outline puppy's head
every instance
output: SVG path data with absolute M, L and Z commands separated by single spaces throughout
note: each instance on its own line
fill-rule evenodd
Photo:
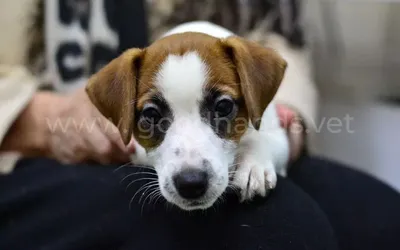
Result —
M 144 147 L 158 174 L 159 184 L 163 196 L 170 202 L 186 210 L 209 208 L 227 188 L 229 180 L 229 172 L 234 166 L 237 145 L 251 123 L 253 129 L 259 129 L 263 112 L 274 96 L 283 77 L 287 63 L 274 51 L 238 37 L 219 39 L 203 34 L 189 32 L 166 37 L 143 49 L 132 49 L 127 51 L 106 66 L 91 78 L 87 86 L 87 93 L 97 108 L 118 127 L 124 141 L 127 144 L 133 134 L 138 142 Z

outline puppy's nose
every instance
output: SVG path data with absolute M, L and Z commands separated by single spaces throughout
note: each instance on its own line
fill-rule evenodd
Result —
M 173 177 L 174 184 L 180 196 L 186 199 L 195 199 L 199 198 L 206 193 L 208 185 L 208 175 L 206 171 L 194 169 L 187 169 L 180 172 Z

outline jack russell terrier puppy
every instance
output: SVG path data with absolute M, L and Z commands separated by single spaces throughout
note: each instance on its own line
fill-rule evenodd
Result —
M 132 158 L 132 163 L 153 166 L 157 172 L 160 191 L 166 200 L 185 210 L 206 209 L 212 206 L 229 186 L 240 190 L 241 201 L 251 200 L 255 195 L 266 196 L 269 190 L 274 189 L 277 183 L 277 173 L 285 176 L 289 153 L 289 147 L 286 132 L 280 125 L 273 99 L 283 78 L 287 65 L 286 61 L 275 51 L 237 36 L 222 27 L 206 22 L 193 22 L 180 25 L 146 48 L 134 48 L 125 52 L 102 69 L 89 80 L 86 90 L 92 102 L 105 117 L 109 118 L 118 128 L 125 143 L 129 143 L 133 134 L 138 152 Z

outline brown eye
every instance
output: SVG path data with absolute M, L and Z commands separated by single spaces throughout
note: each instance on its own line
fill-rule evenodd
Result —
M 232 112 L 234 108 L 234 104 L 235 105 L 233 101 L 229 99 L 222 99 L 216 102 L 214 110 L 216 114 L 216 116 L 220 118 L 223 117 L 229 116 Z

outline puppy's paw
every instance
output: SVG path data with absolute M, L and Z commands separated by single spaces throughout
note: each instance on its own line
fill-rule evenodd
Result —
M 236 187 L 240 189 L 240 198 L 241 202 L 251 200 L 254 196 L 259 195 L 264 197 L 268 194 L 270 190 L 275 188 L 277 181 L 277 175 L 275 171 L 274 167 L 272 163 L 262 164 L 252 161 L 247 161 L 240 165 L 236 171 L 232 184 Z

